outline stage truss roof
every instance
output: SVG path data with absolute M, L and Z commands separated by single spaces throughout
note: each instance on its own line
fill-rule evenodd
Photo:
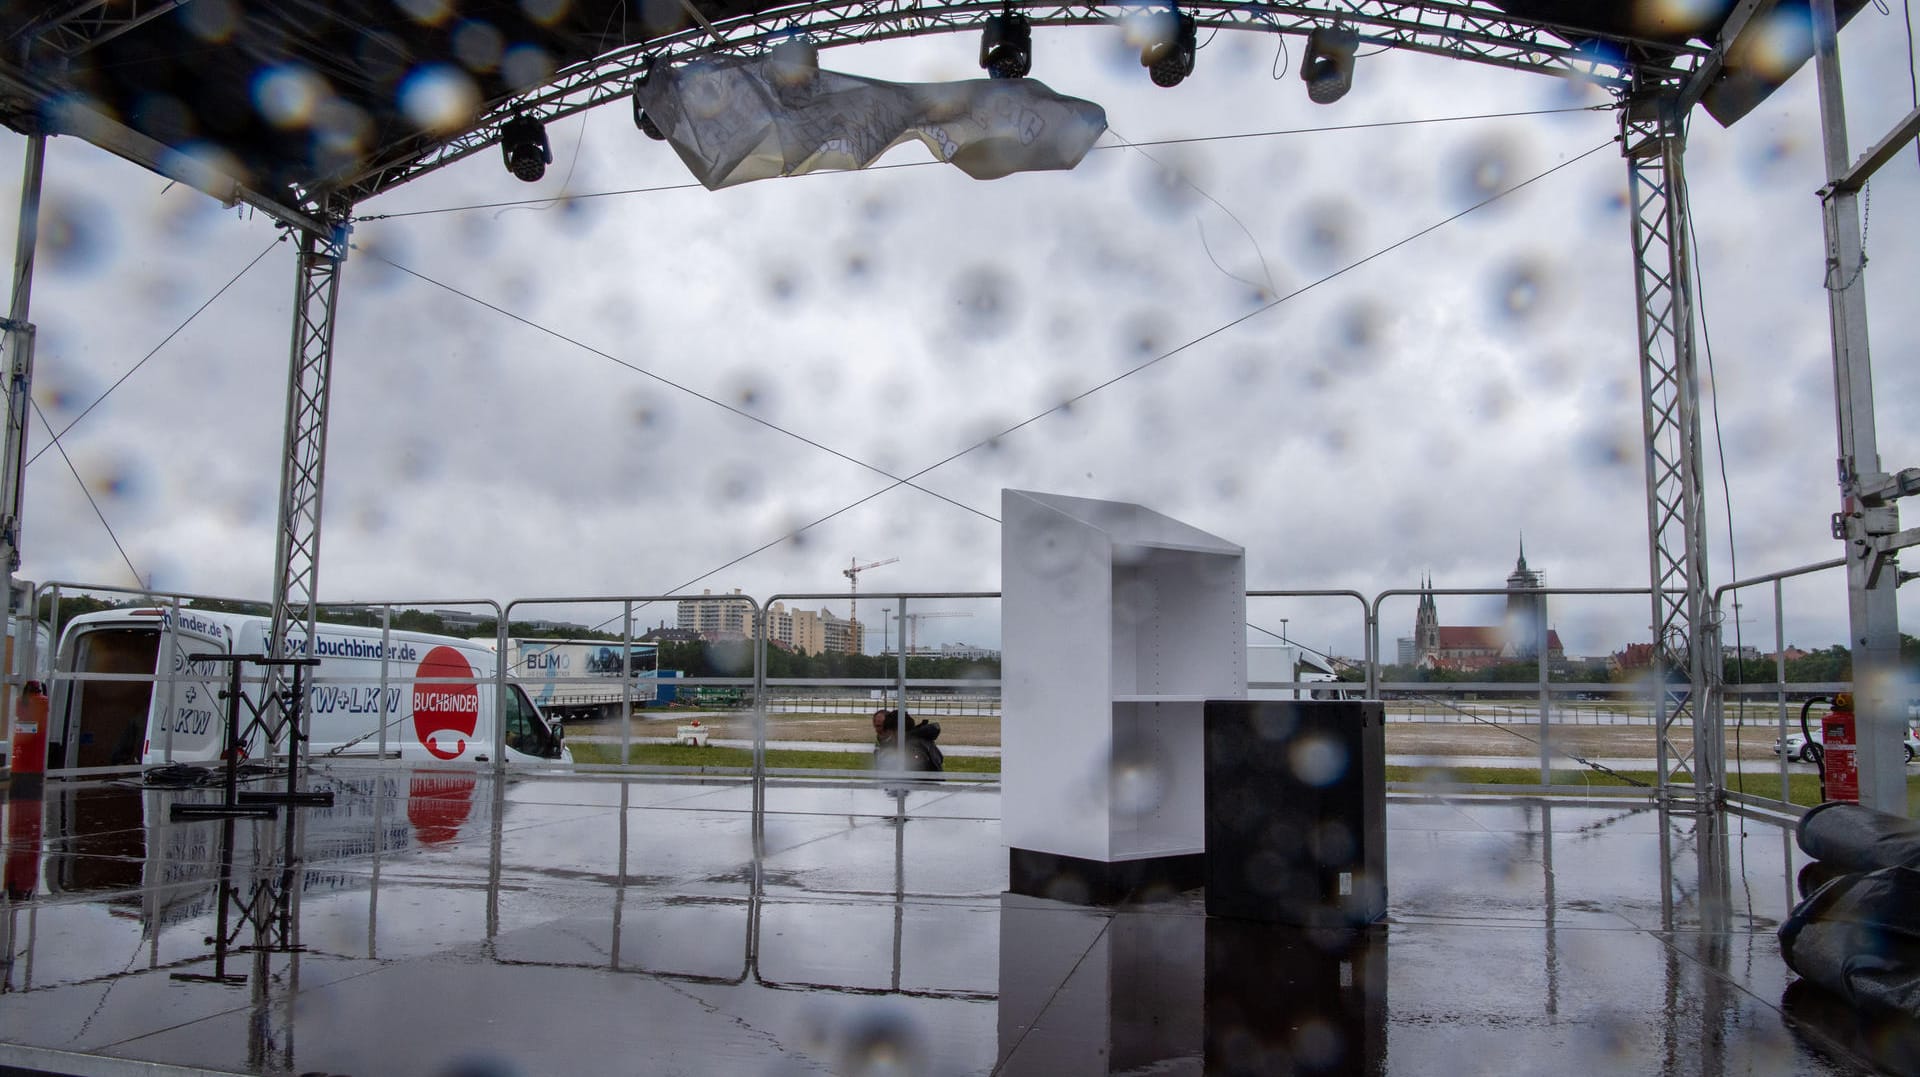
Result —
M 1055 4 L 996 0 L 870 0 L 795 4 L 745 0 L 53 0 L 0 6 L 0 121 L 19 131 L 76 136 L 231 203 L 248 203 L 297 228 L 321 229 L 356 203 L 496 144 L 500 123 L 519 114 L 549 121 L 625 97 L 646 67 L 713 53 L 757 53 L 798 34 L 823 47 L 924 34 L 977 31 L 987 17 L 1011 6 L 1040 27 L 1113 23 L 1144 9 L 1140 3 Z M 1740 0 L 1668 5 L 1597 0 L 1467 0 L 1403 3 L 1351 0 L 1259 3 L 1179 0 L 1203 27 L 1297 34 L 1338 22 L 1359 31 L 1363 48 L 1392 47 L 1511 68 L 1590 79 L 1623 97 L 1646 90 L 1673 93 L 1684 109 L 1742 77 L 1740 31 L 1805 0 Z M 1865 0 L 1841 0 L 1843 20 Z

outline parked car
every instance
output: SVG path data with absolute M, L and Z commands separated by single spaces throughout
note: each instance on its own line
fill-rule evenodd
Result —
M 1817 762 L 1822 754 L 1822 739 L 1819 725 L 1813 724 L 1814 736 L 1810 743 L 1802 732 L 1791 732 L 1783 739 L 1776 739 L 1772 747 L 1775 754 L 1783 754 L 1789 759 L 1804 762 Z M 1910 764 L 1920 752 L 1920 731 L 1910 725 L 1906 731 L 1904 746 L 1905 761 Z

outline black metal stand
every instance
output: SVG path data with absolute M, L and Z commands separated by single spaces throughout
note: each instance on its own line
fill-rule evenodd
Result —
M 302 806 L 330 806 L 334 801 L 332 792 L 304 792 L 297 790 L 300 744 L 304 739 L 298 719 L 304 696 L 303 669 L 321 664 L 318 658 L 272 658 L 264 654 L 208 654 L 189 655 L 190 661 L 228 663 L 230 671 L 226 696 L 228 705 L 223 802 L 212 804 L 172 804 L 169 815 L 172 820 L 215 818 L 277 818 L 277 805 Z M 283 793 L 238 790 L 238 769 L 241 751 L 241 709 L 244 704 L 251 711 L 254 723 L 264 726 L 260 718 L 267 701 L 256 708 L 241 690 L 241 665 L 293 667 L 292 685 L 280 703 L 288 738 L 287 787 Z

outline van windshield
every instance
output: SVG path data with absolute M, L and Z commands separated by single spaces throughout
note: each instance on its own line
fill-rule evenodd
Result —
M 517 685 L 509 685 L 506 700 L 506 744 L 512 750 L 538 758 L 555 758 L 559 756 L 558 747 L 539 717 L 536 709 Z

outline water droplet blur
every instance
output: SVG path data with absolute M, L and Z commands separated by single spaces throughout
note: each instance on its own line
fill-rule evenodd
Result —
M 57 430 L 94 399 L 94 392 L 80 380 L 85 376 L 61 357 L 53 355 L 43 356 L 32 386 L 32 396 L 47 419 Z
M 198 120 L 186 104 L 171 95 L 160 93 L 146 93 L 141 95 L 134 106 L 132 119 L 134 126 L 157 141 L 170 144 L 186 141 L 198 132 Z
M 847 285 L 857 286 L 866 284 L 876 274 L 875 255 L 871 250 L 863 246 L 849 249 L 842 252 L 840 260 L 842 276 Z
M 996 338 L 1007 332 L 1020 318 L 1015 288 L 1003 271 L 994 266 L 980 266 L 962 273 L 952 284 L 952 322 L 955 332 L 962 337 L 978 341 Z
M 1742 66 L 1764 79 L 1785 80 L 1813 53 L 1811 22 L 1804 7 L 1786 5 L 1753 20 L 1742 40 L 1746 46 L 1739 57 Z
M 205 41 L 215 44 L 223 43 L 229 39 L 238 25 L 240 16 L 234 0 L 197 0 L 186 5 L 179 12 L 181 20 L 191 33 Z
M 1351 301 L 1336 313 L 1336 341 L 1346 351 L 1342 359 L 1352 371 L 1363 372 L 1371 368 L 1379 358 L 1381 345 L 1391 316 L 1388 309 L 1371 298 L 1362 296 Z
M 1343 1069 L 1345 1044 L 1340 1033 L 1322 1017 L 1307 1017 L 1294 1032 L 1291 1046 L 1295 1061 L 1303 1072 L 1335 1072 Z
M 1522 257 L 1497 268 L 1494 272 L 1489 286 L 1490 312 L 1495 319 L 1524 324 L 1533 321 L 1556 299 L 1551 269 L 1546 263 L 1529 257 Z
M 473 1053 L 454 1058 L 434 1073 L 432 1077 L 524 1077 L 524 1071 L 509 1058 L 491 1053 Z
M 296 64 L 285 64 L 266 68 L 256 75 L 251 90 L 254 107 L 270 124 L 283 130 L 305 127 L 313 121 L 320 101 L 332 93 L 325 79 L 310 69 Z
M 520 0 L 520 8 L 530 21 L 542 26 L 551 27 L 564 17 L 570 7 L 571 0 Z
M 86 486 L 96 500 L 103 504 L 138 500 L 144 496 L 148 484 L 141 470 L 140 457 L 128 452 L 115 452 L 104 456 L 96 456 L 87 461 L 76 461 L 82 475 L 86 477 Z
M 359 505 L 351 515 L 356 527 L 364 534 L 373 535 L 383 532 L 390 526 L 391 519 L 386 507 L 380 503 L 371 501 Z
M 443 135 L 457 133 L 471 124 L 480 102 L 479 90 L 466 74 L 449 64 L 429 64 L 415 70 L 402 82 L 398 94 L 398 104 L 409 120 L 424 131 Z
M 1490 376 L 1478 386 L 1479 391 L 1473 414 L 1482 421 L 1493 422 L 1507 418 L 1513 411 L 1517 397 L 1511 385 L 1504 377 Z
M 1638 0 L 1631 7 L 1632 22 L 1637 32 L 1649 36 L 1680 36 L 1694 34 L 1711 27 L 1717 16 L 1724 14 L 1729 5 L 1723 0 Z
M 1164 800 L 1167 789 L 1167 775 L 1157 759 L 1136 757 L 1128 759 L 1115 759 L 1111 769 L 1111 792 L 1113 809 L 1118 815 L 1138 817 L 1150 815 L 1157 811 Z
M 1200 192 L 1206 186 L 1197 161 L 1192 159 L 1174 160 L 1162 157 L 1146 162 L 1146 168 L 1137 175 L 1138 197 L 1143 207 L 1166 217 L 1183 216 L 1196 210 L 1202 199 Z
M 436 26 L 445 21 L 452 12 L 452 0 L 393 0 L 394 5 L 415 21 L 424 25 Z
M 1337 741 L 1326 736 L 1309 735 L 1299 738 L 1288 750 L 1288 763 L 1296 778 L 1307 785 L 1323 787 L 1331 784 L 1345 774 L 1349 762 L 1346 748 Z
M 438 471 L 442 462 L 440 450 L 436 443 L 423 437 L 409 436 L 399 445 L 396 457 L 396 472 L 407 481 L 423 482 L 433 477 Z
M 499 65 L 503 57 L 506 43 L 503 34 L 490 23 L 478 20 L 464 20 L 455 30 L 453 36 L 454 52 L 464 66 L 476 73 L 490 72 Z
M 111 207 L 78 194 L 50 192 L 41 205 L 38 236 L 40 265 L 53 272 L 75 275 L 89 274 L 101 268 L 108 260 L 113 250 L 117 224 Z
M 1320 197 L 1308 203 L 1297 213 L 1292 232 L 1296 239 L 1296 252 L 1301 262 L 1314 272 L 1321 273 L 1344 265 L 1350 257 L 1356 222 L 1354 207 L 1343 199 L 1335 197 Z
M 1565 388 L 1573 381 L 1574 362 L 1562 352 L 1554 351 L 1541 356 L 1529 366 L 1535 385 L 1542 390 L 1560 390 Z
M 707 491 L 709 501 L 719 507 L 737 507 L 758 502 L 761 494 L 761 478 L 758 470 L 750 461 L 736 460 L 724 460 L 717 463 L 708 476 Z
M 363 31 L 355 47 L 355 56 L 365 76 L 376 84 L 390 86 L 401 82 L 410 69 L 410 52 L 404 40 L 391 33 L 370 28 Z
M 767 297 L 777 303 L 787 303 L 796 299 L 801 285 L 801 276 L 792 266 L 778 263 L 764 266 L 764 289 Z
M 339 97 L 329 97 L 318 104 L 311 122 L 317 151 L 322 159 L 322 167 L 345 163 L 365 153 L 372 128 L 371 118 L 359 107 Z
M 1495 133 L 1482 136 L 1468 143 L 1454 155 L 1450 165 L 1451 181 L 1450 195 L 1455 208 L 1462 209 L 1476 204 L 1510 187 L 1524 177 L 1522 151 L 1519 144 L 1509 136 Z
M 927 1073 L 929 1061 L 926 1037 L 911 1014 L 891 1005 L 875 1005 L 852 1015 L 842 1031 L 837 1072 L 853 1077 L 880 1077 L 897 1074 L 906 1075 Z
M 663 436 L 672 430 L 673 424 L 673 411 L 654 391 L 642 389 L 630 395 L 627 406 L 627 414 L 636 428 L 652 436 Z
M 536 45 L 518 43 L 507 50 L 501 61 L 501 73 L 508 85 L 518 92 L 523 92 L 541 85 L 552 75 L 554 68 L 552 57 L 543 49 Z
M 1117 327 L 1121 363 L 1128 366 L 1160 355 L 1168 345 L 1168 332 L 1164 313 L 1158 309 L 1134 310 Z

